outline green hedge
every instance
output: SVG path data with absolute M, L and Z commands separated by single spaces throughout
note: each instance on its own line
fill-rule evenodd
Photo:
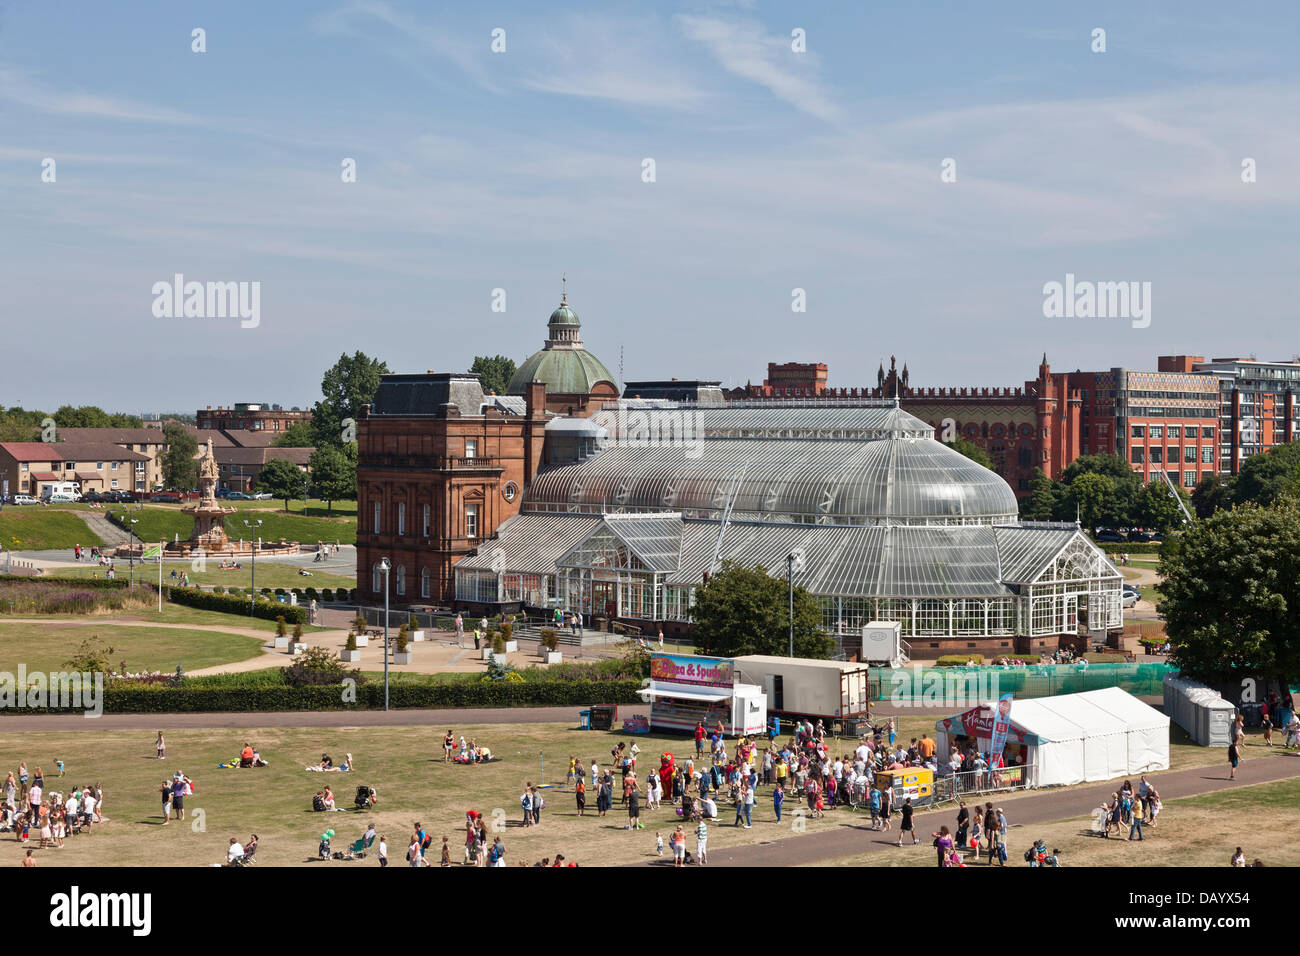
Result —
M 102 578 L 91 578 L 49 575 L 32 576 L 0 574 L 0 583 L 7 582 L 53 584 L 59 584 L 86 590 L 105 590 L 124 589 L 130 586 L 129 578 L 124 576 L 112 579 Z M 137 585 L 152 586 L 156 592 L 158 586 L 142 579 L 137 581 Z
M 171 602 L 200 609 L 233 614 L 249 614 L 249 601 L 240 597 L 218 594 L 196 588 L 164 587 L 164 597 Z M 271 601 L 258 601 L 253 606 L 253 616 L 272 621 L 283 615 L 287 624 L 307 624 L 307 609 Z
M 935 661 L 935 666 L 942 667 L 964 667 L 969 661 L 973 660 L 976 665 L 981 665 L 985 662 L 982 654 L 960 654 L 958 655 L 945 655 L 938 657 Z
M 265 712 L 269 711 L 373 709 L 383 707 L 383 682 L 369 682 L 355 687 L 356 703 L 344 703 L 342 685 L 297 687 L 269 685 L 262 681 L 224 686 L 191 686 L 188 680 L 181 686 L 109 686 L 104 690 L 104 713 Z M 595 703 L 619 704 L 640 703 L 640 681 L 558 682 L 554 684 L 482 681 L 473 683 L 438 685 L 410 685 L 399 683 L 390 686 L 390 706 L 398 708 L 451 708 L 537 706 L 564 706 L 585 707 Z

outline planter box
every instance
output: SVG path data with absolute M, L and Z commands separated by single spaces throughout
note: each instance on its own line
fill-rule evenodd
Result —
M 425 642 L 425 633 L 422 629 L 408 632 L 409 639 L 413 642 Z
M 368 647 L 369 643 L 369 639 L 368 635 L 356 635 L 356 644 L 358 648 Z
M 493 652 L 490 646 L 488 647 L 484 647 L 480 649 L 481 656 L 481 660 L 486 661 L 491 660 Z
M 274 640 L 274 649 L 279 650 L 289 650 L 290 638 L 286 636 L 287 637 L 276 637 Z
M 345 649 L 340 652 L 341 661 L 355 663 L 360 662 L 361 658 L 361 650 L 349 650 Z
M 299 643 L 294 643 L 290 645 L 290 653 L 295 655 L 303 653 L 305 650 L 305 644 Z
M 393 663 L 401 665 L 410 664 L 412 661 L 412 655 L 409 651 L 405 653 L 399 653 L 395 652 L 393 655 Z
M 518 642 L 513 640 L 505 642 L 506 653 L 513 653 L 518 651 Z
M 548 664 L 558 664 L 562 662 L 562 652 L 555 651 L 557 652 L 547 652 L 545 655 L 545 662 Z
M 507 664 L 507 658 L 505 654 L 497 654 L 493 653 L 490 658 L 499 665 L 504 666 Z

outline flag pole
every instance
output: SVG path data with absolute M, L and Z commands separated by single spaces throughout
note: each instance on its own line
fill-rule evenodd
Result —
M 158 558 L 159 572 L 158 601 L 158 610 L 160 614 L 162 610 L 163 563 L 163 557 L 165 541 L 160 541 Z

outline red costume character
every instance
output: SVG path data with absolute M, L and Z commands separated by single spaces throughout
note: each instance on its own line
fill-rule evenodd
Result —
M 672 784 L 675 768 L 674 755 L 671 753 L 661 753 L 661 765 L 658 773 L 662 786 L 663 792 L 670 795 L 672 794 Z

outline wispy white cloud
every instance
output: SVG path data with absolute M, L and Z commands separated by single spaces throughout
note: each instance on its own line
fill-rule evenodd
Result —
M 161 124 L 200 126 L 207 125 L 207 120 L 186 112 L 115 97 L 78 91 L 57 90 L 45 85 L 13 67 L 0 68 L 0 98 L 43 112 L 76 116 Z
M 706 46 L 721 66 L 730 73 L 763 86 L 779 99 L 806 113 L 830 123 L 837 123 L 844 115 L 813 72 L 816 62 L 811 53 L 793 53 L 790 35 L 768 34 L 759 23 L 747 20 L 728 20 L 707 16 L 680 15 L 677 19 L 685 37 Z

